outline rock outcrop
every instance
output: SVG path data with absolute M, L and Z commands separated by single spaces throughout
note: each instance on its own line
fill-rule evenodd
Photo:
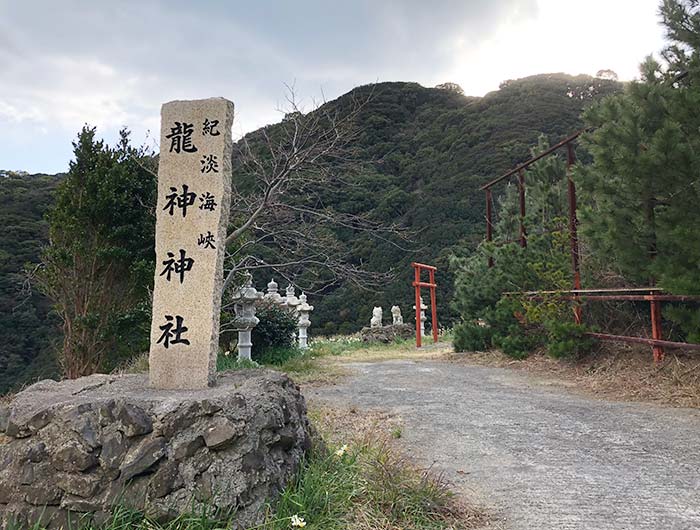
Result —
M 390 325 L 374 328 L 370 327 L 362 328 L 361 333 L 361 337 L 364 342 L 374 342 L 389 343 L 401 339 L 408 339 L 415 336 L 415 327 L 409 324 L 399 324 L 397 325 Z
M 219 374 L 216 387 L 194 391 L 157 390 L 148 388 L 146 375 L 96 375 L 70 381 L 42 381 L 19 393 L 9 405 L 0 408 L 0 523 L 26 527 L 38 521 L 53 528 L 90 517 L 99 523 L 117 504 L 140 510 L 162 521 L 205 505 L 227 512 L 236 511 L 236 523 L 242 528 L 259 522 L 265 503 L 274 498 L 296 472 L 310 444 L 310 428 L 304 399 L 296 385 L 285 375 L 263 369 Z

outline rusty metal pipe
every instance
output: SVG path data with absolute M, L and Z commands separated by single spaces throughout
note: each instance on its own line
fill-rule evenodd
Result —
M 654 346 L 659 346 L 674 349 L 679 349 L 700 350 L 700 344 L 695 344 L 671 341 L 645 338 L 639 337 L 634 337 L 592 332 L 586 332 L 585 335 L 603 340 L 624 342 L 635 343 L 639 343 Z
M 518 175 L 519 203 L 520 213 L 519 238 L 521 247 L 526 247 L 527 245 L 525 222 L 526 209 L 525 198 L 525 179 L 524 170 L 519 170 Z
M 583 129 L 573 134 L 559 142 L 545 151 L 525 162 L 515 167 L 499 177 L 480 187 L 480 190 L 486 190 L 496 184 L 518 172 L 522 169 L 527 169 L 529 166 L 562 147 L 573 141 L 585 132 L 587 132 L 592 129 Z

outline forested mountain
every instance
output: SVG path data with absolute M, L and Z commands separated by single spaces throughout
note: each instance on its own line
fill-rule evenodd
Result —
M 56 335 L 56 323 L 49 314 L 50 309 L 48 301 L 25 284 L 24 266 L 37 263 L 42 246 L 46 243 L 48 228 L 43 216 L 53 199 L 53 192 L 61 176 L 33 175 L 0 172 L 0 394 L 16 383 L 32 380 L 42 376 L 53 375 L 56 371 L 55 362 L 50 354 L 50 346 Z
M 404 225 L 412 231 L 411 252 L 366 235 L 340 230 L 338 236 L 352 243 L 351 261 L 376 272 L 393 268 L 398 276 L 380 292 L 365 292 L 349 285 L 337 285 L 309 299 L 315 306 L 312 333 L 351 332 L 368 323 L 373 305 L 383 305 L 387 319 L 389 306 L 399 303 L 407 319 L 412 307 L 411 260 L 437 265 L 439 317 L 446 323 L 453 317 L 449 305 L 454 282 L 447 261 L 457 243 L 475 247 L 484 233 L 484 197 L 478 186 L 527 158 L 542 132 L 553 143 L 581 127 L 580 112 L 592 100 L 620 90 L 620 83 L 586 76 L 574 77 L 562 74 L 545 74 L 502 83 L 500 89 L 479 98 L 465 96 L 449 83 L 440 88 L 425 88 L 415 83 L 391 82 L 360 87 L 326 105 L 345 105 L 352 100 L 367 101 L 357 117 L 360 134 L 356 147 L 361 164 L 346 179 L 354 185 L 327 193 L 326 205 L 344 213 L 366 213 L 374 220 Z M 35 293 L 28 298 L 21 292 L 24 265 L 36 262 L 41 244 L 45 242 L 46 228 L 43 217 L 59 177 L 15 175 L 0 178 L 0 393 L 11 385 L 39 375 L 51 371 L 50 356 L 45 355 L 56 332 L 56 323 L 50 319 L 47 302 Z M 257 288 L 264 288 L 271 274 L 261 272 L 256 275 Z
M 391 304 L 399 304 L 405 316 L 410 315 L 412 300 L 412 260 L 438 266 L 438 306 L 442 321 L 449 323 L 453 316 L 450 306 L 454 278 L 448 268 L 449 257 L 458 241 L 474 248 L 484 235 L 484 198 L 479 186 L 529 157 L 541 133 L 554 142 L 581 128 L 581 112 L 593 100 L 620 90 L 618 82 L 583 76 L 574 77 L 563 74 L 547 74 L 504 82 L 498 90 L 481 98 L 467 97 L 455 90 L 423 87 L 414 83 L 385 83 L 358 88 L 331 104 L 336 104 L 346 98 L 361 100 L 370 94 L 369 102 L 360 114 L 362 158 L 371 164 L 371 170 L 365 169 L 352 177 L 360 185 L 334 193 L 334 207 L 349 212 L 370 212 L 376 219 L 403 224 L 414 232 L 414 252 L 408 252 L 362 235 L 354 234 L 354 257 L 364 266 L 379 271 L 395 268 L 397 278 L 381 292 L 367 293 L 350 286 L 341 286 L 316 301 L 315 320 L 326 333 L 353 331 L 368 323 L 373 305 L 383 305 L 386 315 Z

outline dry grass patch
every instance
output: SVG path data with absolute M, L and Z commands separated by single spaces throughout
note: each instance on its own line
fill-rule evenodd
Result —
M 594 354 L 583 359 L 570 361 L 553 359 L 541 353 L 534 354 L 524 360 L 515 360 L 498 351 L 452 354 L 447 357 L 455 362 L 520 369 L 537 376 L 554 377 L 557 383 L 595 396 L 615 399 L 650 402 L 677 407 L 700 408 L 700 354 L 667 353 L 665 361 L 659 365 L 654 365 L 650 349 L 633 346 L 622 346 L 605 344 Z
M 415 360 L 419 359 L 424 360 L 433 360 L 443 358 L 453 350 L 452 345 L 447 343 L 428 344 L 419 349 L 416 348 L 415 343 L 411 341 L 377 346 L 368 346 L 334 359 L 338 362 L 342 363 L 347 362 L 378 362 L 386 360 L 395 360 L 404 359 Z

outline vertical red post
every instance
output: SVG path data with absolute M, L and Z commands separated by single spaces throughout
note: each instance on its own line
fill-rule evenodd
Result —
M 421 329 L 420 310 L 421 312 L 420 287 L 420 267 L 414 263 L 414 275 L 415 297 L 415 307 L 416 313 L 415 317 L 416 327 L 416 347 L 420 348 L 422 344 Z
M 490 189 L 486 189 L 486 229 L 486 241 L 491 242 L 493 238 L 492 210 L 492 195 Z M 493 258 L 489 257 L 488 261 L 488 265 L 490 268 L 494 266 Z
M 579 251 L 577 233 L 577 211 L 576 190 L 575 185 L 571 176 L 571 168 L 575 162 L 574 145 L 570 142 L 566 144 L 567 148 L 567 170 L 568 192 L 570 241 L 574 290 L 581 290 L 581 283 L 579 263 Z M 574 312 L 575 322 L 580 325 L 582 317 L 580 302 L 574 300 Z
M 652 338 L 658 340 L 662 340 L 661 313 L 661 308 L 659 300 L 652 299 L 650 303 L 652 331 Z M 655 345 L 651 348 L 653 349 L 654 362 L 659 363 L 663 361 L 665 356 L 665 352 L 662 346 Z
M 522 168 L 518 173 L 519 202 L 520 210 L 520 224 L 519 231 L 520 247 L 527 247 L 525 221 L 526 210 L 525 199 L 525 178 L 524 171 Z
M 435 270 L 429 268 L 429 283 L 431 284 L 430 291 L 431 299 L 432 327 L 432 331 L 434 343 L 438 343 L 438 326 L 437 321 L 436 298 L 436 289 L 435 274 Z

